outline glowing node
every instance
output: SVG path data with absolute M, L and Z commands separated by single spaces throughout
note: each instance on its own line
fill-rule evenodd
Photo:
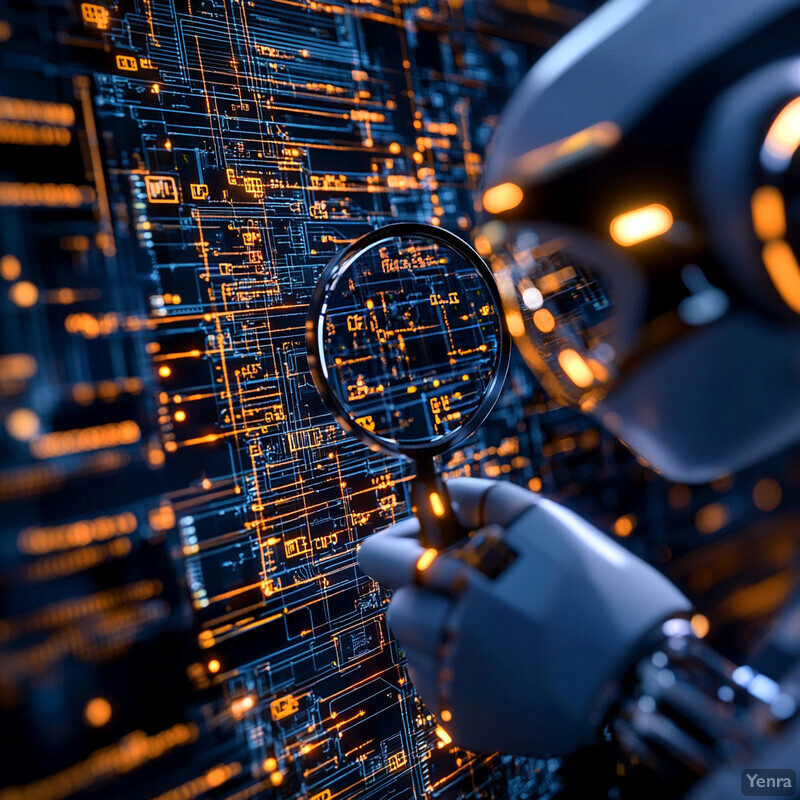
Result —
M 84 709 L 84 717 L 87 723 L 93 727 L 102 727 L 110 721 L 112 714 L 112 708 L 108 700 L 102 697 L 96 697 L 88 701 Z
M 6 428 L 10 436 L 18 441 L 26 442 L 31 440 L 40 432 L 40 421 L 38 415 L 30 409 L 24 408 L 18 408 L 11 412 L 6 419 Z
M 21 262 L 15 255 L 4 255 L 0 260 L 0 274 L 5 280 L 12 281 L 17 280 L 21 274 Z
M 32 283 L 28 281 L 18 281 L 9 288 L 9 297 L 14 304 L 21 308 L 28 308 L 34 306 L 38 300 L 39 294 L 38 288 Z
M 631 513 L 620 517 L 614 522 L 614 533 L 621 538 L 625 538 L 631 534 L 634 528 L 637 523 L 637 519 L 636 515 Z

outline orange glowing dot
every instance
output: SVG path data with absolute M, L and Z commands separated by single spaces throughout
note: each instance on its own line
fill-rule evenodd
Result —
M 207 668 L 210 673 L 215 674 L 219 672 L 221 668 L 221 664 L 219 660 L 213 659 L 208 662 Z
M 202 630 L 198 635 L 198 642 L 202 648 L 207 648 L 211 647 L 214 643 L 214 637 L 212 632 L 208 630 Z
M 177 442 L 173 441 L 167 441 L 164 445 L 164 449 L 168 452 L 176 452 L 178 448 Z
M 673 226 L 673 215 L 667 207 L 661 204 L 651 204 L 646 206 L 623 213 L 614 218 L 610 224 L 610 233 L 613 240 L 621 246 L 631 246 L 666 233 Z
M 568 348 L 561 351 L 558 356 L 558 361 L 560 366 L 573 383 L 580 388 L 587 388 L 594 382 L 594 376 L 591 370 L 581 355 L 574 350 Z
M 636 515 L 631 513 L 620 517 L 614 522 L 614 531 L 617 536 L 624 538 L 630 535 L 637 523 L 637 519 Z
M 239 699 L 233 701 L 230 709 L 233 716 L 240 719 L 245 713 L 253 708 L 256 703 L 252 695 L 247 695 Z M 213 640 L 211 643 L 205 644 L 201 641 L 200 643 L 201 647 L 209 647 L 213 644 Z
M 707 505 L 699 509 L 695 517 L 695 523 L 697 528 L 701 533 L 708 534 L 716 532 L 729 522 L 729 511 L 727 506 L 719 502 L 715 502 Z
M 40 427 L 40 421 L 38 415 L 28 408 L 17 408 L 10 413 L 6 419 L 6 428 L 10 436 L 18 441 L 26 442 L 31 440 L 39 433 Z
M 148 462 L 151 466 L 156 467 L 163 465 L 165 461 L 165 456 L 163 451 L 156 446 L 150 448 L 147 453 Z
M 164 144 L 165 149 L 170 150 L 172 149 L 172 144 L 170 140 L 168 139 L 167 139 Z
M 270 774 L 270 781 L 273 786 L 279 786 L 283 781 L 283 774 L 279 771 L 275 771 Z
M 152 85 L 151 89 L 154 94 L 158 94 L 160 91 L 160 85 L 156 83 Z
M 174 415 L 174 419 L 178 422 L 182 422 L 186 420 L 186 412 L 182 410 L 177 410 Z
M 450 711 L 446 709 L 442 709 L 440 716 L 441 720 L 445 722 L 448 722 L 452 720 L 452 715 Z
M 19 278 L 21 273 L 21 264 L 18 258 L 13 255 L 4 255 L 0 261 L 0 275 L 5 279 L 9 281 L 13 281 Z
M 487 190 L 483 195 L 482 199 L 485 210 L 492 214 L 498 214 L 512 209 L 518 206 L 523 200 L 523 190 L 517 185 L 510 182 L 506 182 L 493 187 Z
M 101 727 L 105 725 L 110 721 L 112 714 L 112 708 L 108 700 L 102 697 L 95 697 L 89 701 L 84 708 L 84 717 L 87 723 L 93 727 Z
M 400 144 L 396 142 L 393 142 L 389 145 L 389 149 L 390 153 L 395 154 L 395 155 L 400 153 L 401 152 L 401 148 Z
M 533 320 L 536 327 L 545 334 L 553 331 L 555 327 L 555 319 L 552 313 L 548 309 L 540 308 L 533 313 Z
M 374 144 L 374 140 L 371 138 L 365 138 L 364 143 L 365 147 L 371 148 Z
M 210 489 L 212 485 L 212 483 L 208 478 L 204 478 L 201 483 L 202 488 L 206 490 Z
M 39 294 L 38 288 L 32 283 L 28 281 L 18 281 L 9 288 L 9 297 L 14 304 L 22 308 L 29 308 L 36 304 Z
M 170 376 L 172 371 L 168 365 L 163 365 L 158 368 L 158 373 L 162 378 L 166 378 Z
M 421 555 L 416 563 L 417 570 L 422 571 L 426 570 L 435 560 L 438 554 L 437 550 L 434 548 L 427 548 Z
M 275 758 L 269 756 L 263 763 L 263 768 L 265 772 L 274 772 L 277 768 L 277 762 Z
M 423 162 L 424 158 L 423 154 L 417 151 L 415 151 L 412 156 L 413 161 L 417 164 L 421 164 Z
M 691 617 L 690 623 L 692 630 L 696 637 L 703 638 L 709 633 L 710 625 L 708 618 L 702 614 L 698 613 Z
M 367 309 L 372 310 L 374 307 L 374 301 L 371 299 L 367 299 L 366 304 Z
M 752 496 L 754 503 L 758 509 L 765 512 L 774 510 L 780 503 L 782 499 L 782 491 L 780 485 L 776 480 L 769 478 L 765 478 L 757 482 L 753 488 Z
M 476 250 L 483 256 L 487 258 L 492 254 L 492 246 L 490 241 L 484 234 L 479 234 L 474 237 L 473 243 Z

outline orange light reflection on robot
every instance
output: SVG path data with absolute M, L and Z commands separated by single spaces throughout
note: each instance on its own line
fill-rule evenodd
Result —
M 751 211 L 755 233 L 761 241 L 784 238 L 786 230 L 786 220 L 783 196 L 775 186 L 764 185 L 755 190 L 751 198 Z
M 521 188 L 515 184 L 510 182 L 506 182 L 493 187 L 487 190 L 483 196 L 483 205 L 486 211 L 492 214 L 498 214 L 513 209 L 521 203 L 523 198 L 523 192 Z
M 766 243 L 762 251 L 762 258 L 768 273 L 776 289 L 785 303 L 795 312 L 800 314 L 800 265 L 790 245 L 782 238 Z
M 594 382 L 594 375 L 584 359 L 574 350 L 568 348 L 561 351 L 558 356 L 558 362 L 562 369 L 574 384 L 580 388 L 587 388 Z
M 433 562 L 436 558 L 438 554 L 437 550 L 433 548 L 427 548 L 420 556 L 416 564 L 417 570 L 422 571 L 426 570 Z
M 437 492 L 431 492 L 429 496 L 431 508 L 436 517 L 443 517 L 445 513 L 445 508 L 441 498 Z
M 800 145 L 800 97 L 793 100 L 784 107 L 775 119 L 770 127 L 765 139 L 764 148 L 773 157 L 781 161 L 788 161 Z
M 665 233 L 673 226 L 673 215 L 667 207 L 661 204 L 651 204 L 621 214 L 614 218 L 610 224 L 610 234 L 614 241 L 621 246 L 632 246 Z

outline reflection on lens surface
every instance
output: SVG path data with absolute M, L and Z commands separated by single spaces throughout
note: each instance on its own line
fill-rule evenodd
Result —
M 458 430 L 481 407 L 496 369 L 500 350 L 501 318 L 490 290 L 481 274 L 460 254 L 441 243 L 418 236 L 399 236 L 376 243 L 343 263 L 328 290 L 319 337 L 319 349 L 329 387 L 354 423 L 375 435 L 402 445 L 433 441 Z

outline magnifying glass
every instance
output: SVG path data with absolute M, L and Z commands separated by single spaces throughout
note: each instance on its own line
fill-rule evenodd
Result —
M 435 458 L 462 443 L 487 418 L 504 384 L 510 358 L 510 340 L 504 324 L 501 302 L 490 268 L 469 245 L 452 233 L 425 224 L 397 223 L 372 231 L 338 253 L 325 269 L 313 294 L 307 322 L 307 347 L 311 374 L 319 393 L 340 424 L 374 450 L 415 459 L 417 475 L 412 485 L 412 500 L 420 521 L 423 543 L 440 549 L 462 538 L 444 484 L 437 472 Z

